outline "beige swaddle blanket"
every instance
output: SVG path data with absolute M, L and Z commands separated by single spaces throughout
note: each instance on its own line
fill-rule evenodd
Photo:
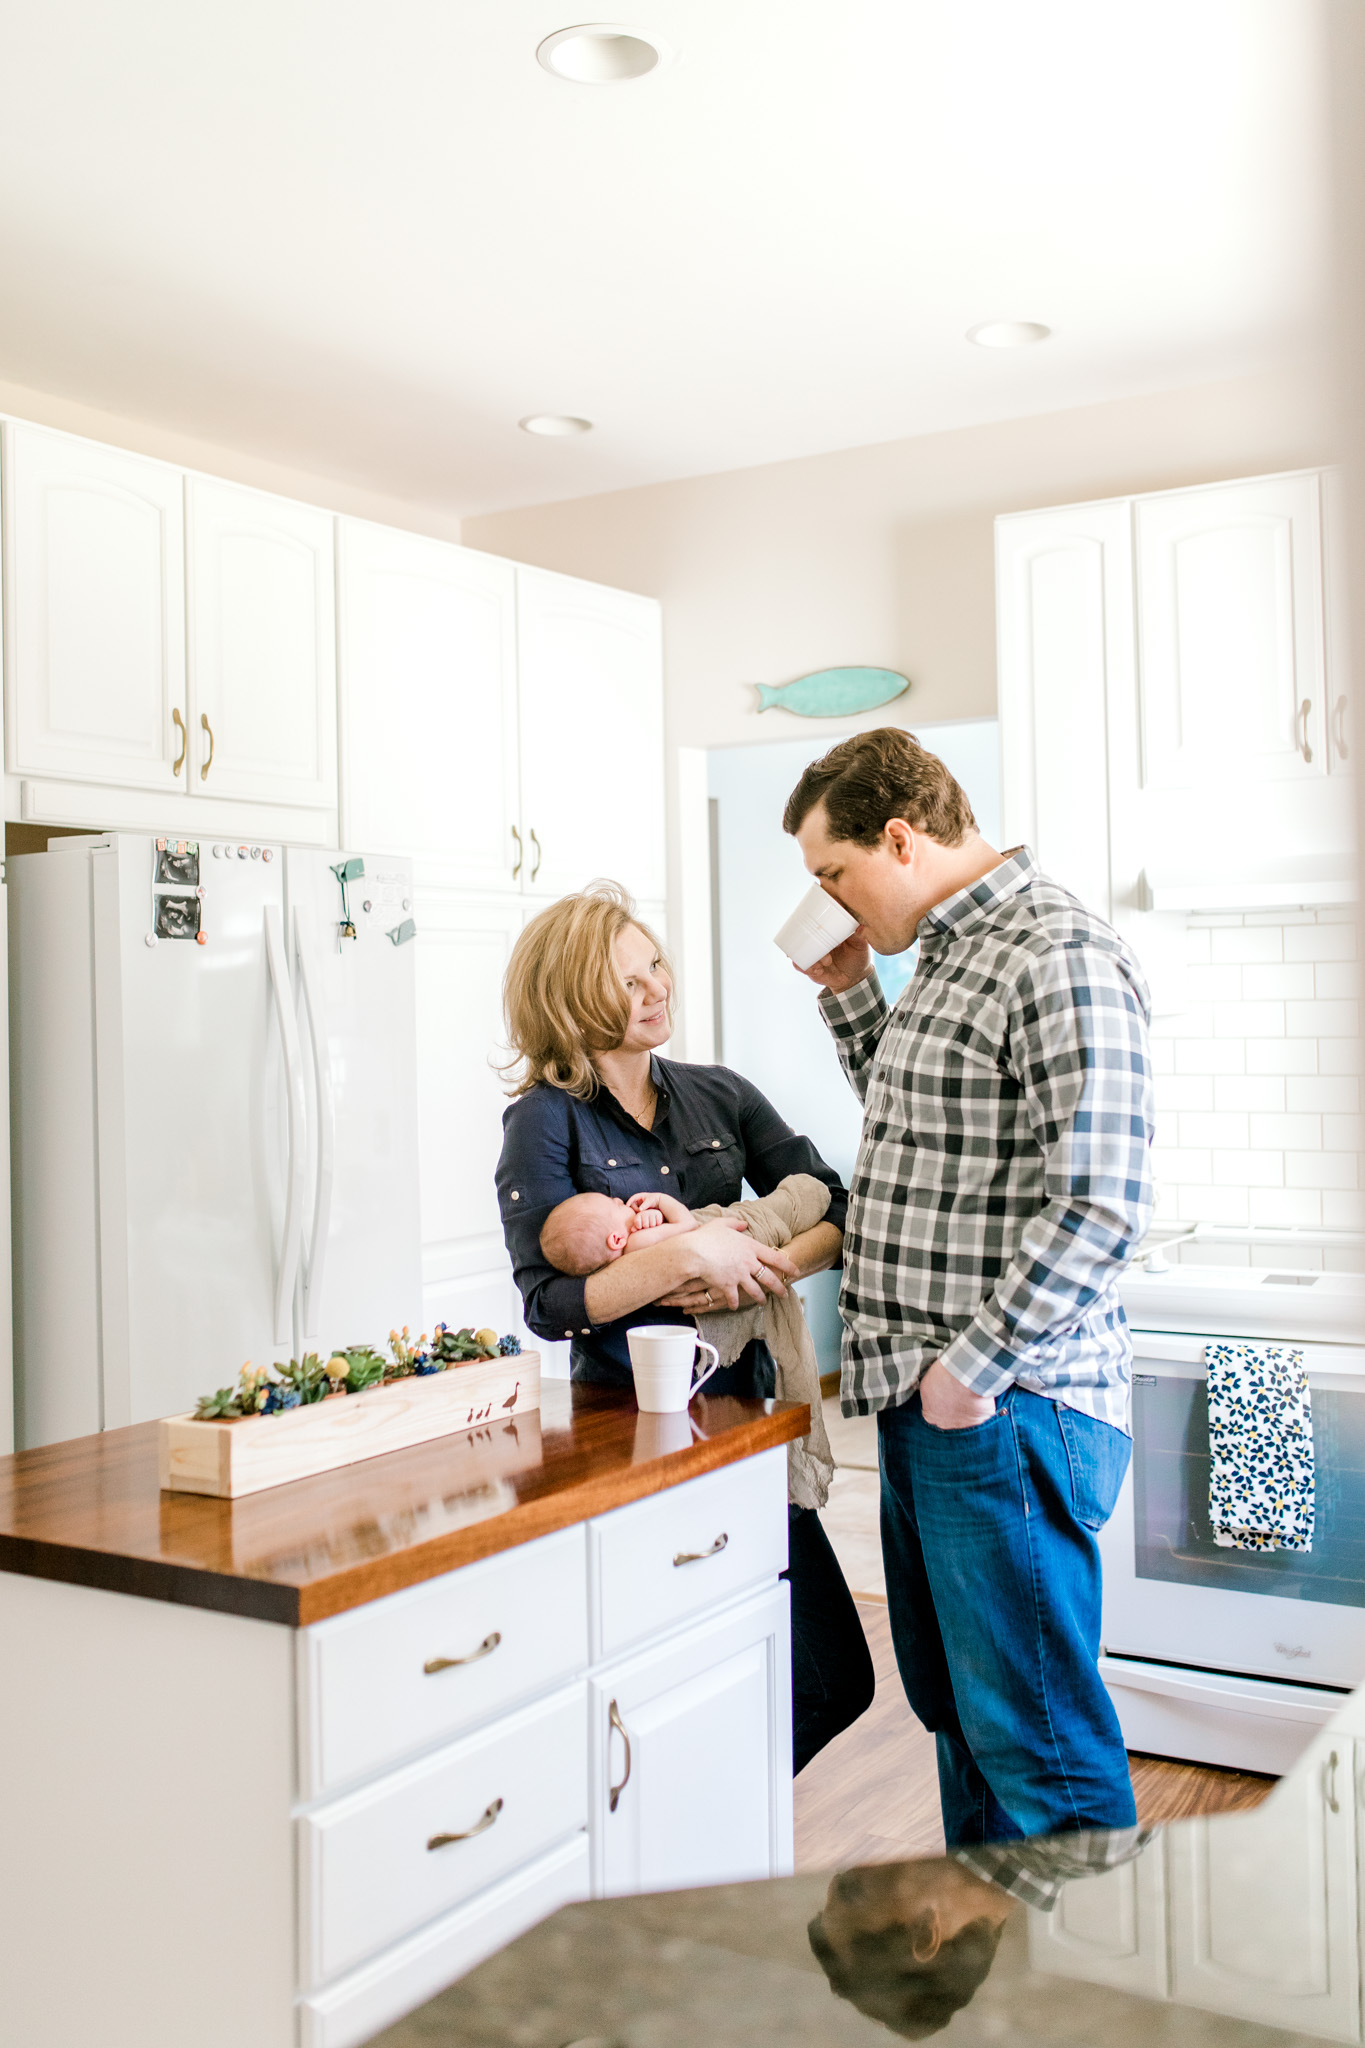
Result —
M 825 1505 L 835 1465 L 823 1419 L 818 1366 L 801 1299 L 790 1288 L 783 1296 L 769 1295 L 764 1303 L 696 1315 L 700 1337 L 717 1349 L 721 1367 L 732 1365 L 752 1338 L 763 1337 L 776 1364 L 776 1392 L 780 1399 L 807 1402 L 811 1412 L 810 1434 L 788 1445 L 789 1498 L 796 1507 L 819 1509 Z M 823 1219 L 829 1204 L 830 1190 L 814 1176 L 797 1174 L 786 1177 L 770 1195 L 760 1200 L 704 1207 L 694 1211 L 699 1221 L 708 1222 L 722 1216 L 743 1217 L 755 1242 L 779 1249 Z

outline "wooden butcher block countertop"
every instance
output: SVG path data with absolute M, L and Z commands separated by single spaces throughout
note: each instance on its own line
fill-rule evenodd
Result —
M 0 1570 L 300 1626 L 349 1609 L 797 1438 L 810 1426 L 805 1404 L 697 1397 L 691 1411 L 693 1441 L 680 1449 L 664 1449 L 668 1427 L 679 1419 L 639 1415 L 632 1395 L 545 1381 L 539 1410 L 235 1500 L 159 1490 L 156 1423 L 135 1425 L 0 1458 Z

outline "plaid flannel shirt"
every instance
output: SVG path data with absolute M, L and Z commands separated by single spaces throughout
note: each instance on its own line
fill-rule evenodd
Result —
M 1131 1348 L 1117 1277 L 1150 1220 L 1152 1115 L 1147 992 L 1139 968 L 1117 933 L 1041 872 L 1028 848 L 1018 849 L 978 882 L 937 904 L 920 922 L 918 971 L 891 1010 L 874 975 L 843 994 L 822 994 L 821 1008 L 865 1113 L 842 1253 L 843 1411 L 851 1415 L 903 1404 L 934 1357 L 976 1394 L 996 1396 L 1014 1382 L 1128 1431 Z

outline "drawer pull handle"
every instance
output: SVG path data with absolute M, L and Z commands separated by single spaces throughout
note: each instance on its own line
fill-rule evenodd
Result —
M 728 1546 L 728 1533 L 722 1532 L 708 1550 L 695 1553 L 679 1553 L 672 1559 L 675 1568 L 706 1559 L 719 1554 Z
M 487 1636 L 475 1651 L 461 1658 L 437 1657 L 426 1661 L 423 1668 L 426 1675 L 434 1675 L 449 1669 L 471 1664 L 491 1654 L 499 1645 L 502 1639 L 500 1632 L 494 1631 Z
M 1334 1750 L 1330 1755 L 1325 1774 L 1324 1797 L 1329 1810 L 1334 1814 L 1340 1813 L 1340 1803 L 1337 1793 L 1338 1752 Z
M 609 1708 L 609 1727 L 616 1730 L 621 1735 L 625 1750 L 625 1771 L 620 1783 L 609 1788 L 609 1811 L 613 1813 L 617 1810 L 619 1799 L 630 1779 L 632 1764 L 632 1756 L 630 1739 L 621 1718 L 617 1702 L 613 1698 Z
M 443 1833 L 432 1836 L 427 1843 L 427 1851 L 434 1851 L 448 1845 L 473 1839 L 493 1826 L 504 1806 L 504 1800 L 500 1796 L 492 1801 L 478 1822 L 469 1830 L 459 1833 Z

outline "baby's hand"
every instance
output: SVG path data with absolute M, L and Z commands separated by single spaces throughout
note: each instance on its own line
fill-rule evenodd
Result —
M 638 1216 L 647 1216 L 647 1220 L 637 1223 L 636 1228 L 658 1228 L 661 1224 L 690 1225 L 694 1219 L 689 1209 L 674 1197 L 663 1193 L 642 1192 L 629 1199 L 627 1207 Z

